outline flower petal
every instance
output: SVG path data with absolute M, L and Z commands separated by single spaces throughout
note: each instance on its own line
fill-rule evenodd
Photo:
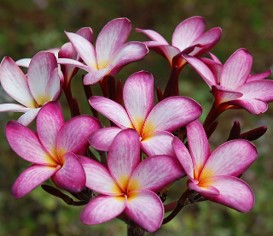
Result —
M 142 161 L 135 169 L 130 179 L 127 189 L 130 191 L 134 191 L 146 189 L 150 190 L 154 192 L 158 192 L 171 183 L 172 183 L 180 178 L 184 175 L 184 172 L 176 158 L 169 156 L 165 156 L 161 155 L 159 156 L 155 156 L 149 157 Z
M 124 104 L 126 109 L 135 129 L 140 133 L 142 129 L 145 120 L 148 114 L 152 108 L 154 99 L 154 80 L 153 75 L 149 73 L 144 71 L 140 71 L 128 77 L 124 86 L 123 93 Z
M 167 45 L 169 44 L 160 34 L 153 30 L 145 29 L 136 28 L 136 32 L 139 32 L 144 34 L 152 40 L 157 42 L 158 43 L 163 45 Z
M 23 172 L 22 172 L 16 180 L 12 187 L 12 193 L 14 197 L 19 198 L 23 197 L 24 196 L 30 192 L 35 188 L 51 177 L 57 169 L 56 168 L 56 167 L 40 165 L 33 165 L 29 167 Z
M 99 150 L 104 151 L 108 151 L 113 141 L 116 136 L 121 130 L 120 128 L 116 127 L 106 127 L 108 128 L 103 128 L 96 131 L 90 136 L 89 141 L 90 145 L 96 149 Z
M 112 67 L 110 68 L 109 67 L 95 71 L 92 71 L 85 75 L 83 81 L 84 85 L 92 85 L 98 82 L 104 78 L 106 76 L 110 74 Z
M 81 155 L 80 160 L 86 174 L 86 186 L 94 191 L 102 194 L 115 196 L 116 195 L 120 195 L 121 191 L 119 187 L 114 180 L 110 174 L 108 169 L 105 166 L 98 162 L 82 156 Z
M 63 160 L 63 164 L 62 166 L 52 177 L 53 182 L 59 187 L 66 190 L 73 192 L 79 192 L 85 187 L 86 179 L 84 170 L 78 158 L 75 154 L 71 153 L 67 153 L 62 156 Z
M 159 229 L 162 223 L 164 214 L 164 208 L 162 203 L 160 199 L 154 192 L 147 190 L 140 190 L 142 191 L 137 191 L 131 192 L 128 198 L 127 205 L 125 212 L 127 216 L 144 229 L 149 232 L 154 232 Z
M 268 108 L 268 104 L 265 102 L 255 99 L 249 99 L 243 98 L 245 99 L 240 99 L 233 101 L 232 100 L 232 104 L 237 105 L 235 106 L 241 107 L 245 109 L 252 114 L 256 114 L 257 115 L 266 112 Z
M 123 191 L 126 191 L 127 185 L 131 175 L 133 171 L 140 162 L 140 149 L 139 136 L 135 130 L 130 129 L 126 129 L 118 133 L 109 149 L 108 158 L 108 168 L 111 174 L 118 184 Z
M 52 71 L 50 79 L 47 84 L 45 91 L 48 96 L 48 101 L 56 101 L 58 98 L 61 92 L 61 80 L 62 80 L 59 73 L 59 69 L 58 68 L 54 68 L 56 69 Z
M 118 216 L 124 211 L 126 206 L 126 202 L 125 197 L 121 196 L 119 197 L 109 196 L 105 196 L 101 195 L 91 200 L 86 206 L 83 210 L 80 217 L 82 222 L 85 224 L 89 225 L 93 225 L 103 223 L 113 219 L 114 218 Z
M 37 109 L 32 109 L 26 112 L 22 115 L 21 115 L 17 121 L 21 124 L 25 126 L 28 126 L 36 117 L 41 108 L 35 108 Z
M 26 112 L 30 110 L 32 110 L 32 109 L 18 104 L 10 103 L 3 103 L 5 104 L 0 104 L 0 112 Z
M 80 68 L 88 72 L 91 71 L 93 71 L 93 69 L 89 69 L 91 68 L 82 63 L 76 60 L 68 58 L 58 58 L 58 64 L 61 64 L 73 66 Z
M 37 136 L 33 131 L 26 127 L 18 123 L 18 122 L 11 121 L 7 124 L 6 131 L 6 136 L 10 146 L 16 153 L 18 155 L 24 159 L 30 162 L 38 164 L 49 164 L 54 165 L 55 163 L 51 158 L 48 153 L 46 153 L 41 144 Z
M 121 128 L 132 128 L 132 125 L 127 113 L 123 107 L 117 103 L 107 98 L 96 96 L 92 96 L 89 100 L 90 105 L 96 110 L 102 114 Z
M 261 73 L 252 75 L 249 76 L 247 81 L 249 82 L 252 81 L 258 81 L 263 80 L 268 77 L 272 74 L 272 71 L 271 70 L 267 70 Z

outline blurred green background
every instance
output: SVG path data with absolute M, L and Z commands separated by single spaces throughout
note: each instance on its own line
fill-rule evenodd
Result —
M 8 0 L 0 0 L 0 59 L 7 55 L 17 60 L 21 58 L 30 57 L 40 50 L 61 46 L 67 40 L 63 31 L 75 31 L 82 26 L 91 26 L 96 36 L 103 26 L 111 19 L 123 16 L 128 17 L 132 22 L 134 27 L 155 29 L 169 40 L 176 25 L 185 18 L 195 15 L 200 15 L 206 17 L 208 28 L 219 26 L 223 29 L 222 40 L 212 51 L 224 62 L 232 52 L 241 47 L 247 48 L 254 57 L 253 73 L 261 72 L 272 67 L 273 61 L 273 13 L 273 0 L 243 0 L 233 1 L 225 0 L 219 1 L 201 0 L 122 0 L 116 1 L 106 0 L 102 1 L 94 0 L 22 0 L 18 1 Z M 218 236 L 249 235 L 269 236 L 273 235 L 273 156 L 273 107 L 271 104 L 267 113 L 260 116 L 253 116 L 242 110 L 230 111 L 221 115 L 219 119 L 219 127 L 211 139 L 211 145 L 215 146 L 225 141 L 228 135 L 229 130 L 234 120 L 240 120 L 243 131 L 262 125 L 268 125 L 268 131 L 262 138 L 255 142 L 260 153 L 258 161 L 242 176 L 253 188 L 256 196 L 256 203 L 254 208 L 249 214 L 242 214 L 211 202 L 204 202 L 186 207 L 172 222 L 164 226 L 153 235 Z M 4 134 L 4 128 L 7 121 L 18 117 L 11 114 L 0 114 L 0 235 L 7 236 L 48 236 L 67 235 L 71 236 L 100 235 L 106 236 L 115 235 L 126 235 L 126 226 L 117 219 L 105 224 L 90 227 L 80 223 L 79 218 L 81 207 L 73 207 L 65 205 L 62 201 L 44 192 L 40 187 L 22 199 L 16 200 L 10 195 L 10 189 L 18 174 L 28 165 L 13 153 L 8 146 Z M 191 96 L 204 106 L 204 114 L 208 111 L 212 98 L 206 86 L 191 68 L 187 66 L 180 76 L 182 94 Z M 118 74 L 118 78 L 125 79 L 133 72 L 143 69 L 151 71 L 156 77 L 158 86 L 163 86 L 170 71 L 166 60 L 152 52 L 141 62 L 130 65 Z M 176 184 L 169 194 L 173 196 L 180 193 L 184 187 L 184 182 Z M 83 94 L 79 79 L 75 79 L 72 84 L 79 95 Z M 142 35 L 133 32 L 130 39 L 137 40 L 146 40 Z M 5 94 L 0 90 L 0 102 L 7 101 Z M 87 108 L 87 104 L 83 104 L 83 109 Z

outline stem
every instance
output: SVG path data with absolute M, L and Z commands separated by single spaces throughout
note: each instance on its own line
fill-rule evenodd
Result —
M 65 84 L 63 89 L 67 100 L 70 111 L 72 117 L 74 117 L 81 114 L 80 113 L 80 112 L 77 100 L 75 98 L 74 99 L 72 95 L 70 83 L 66 85 Z
M 164 93 L 163 98 L 166 98 L 171 96 L 175 96 L 179 95 L 179 86 L 178 79 L 180 72 L 182 68 L 183 67 L 179 67 L 173 66 L 172 69 L 171 74 L 166 86 Z
M 140 227 L 135 225 L 136 224 L 128 224 L 127 227 L 127 236 L 145 236 L 145 231 L 141 228 Z

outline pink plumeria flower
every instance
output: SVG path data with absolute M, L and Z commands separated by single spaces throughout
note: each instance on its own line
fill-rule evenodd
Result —
M 52 53 L 46 52 L 38 52 L 32 59 L 29 65 L 27 76 L 25 75 L 16 63 L 9 57 L 5 57 L 2 62 L 0 68 L 0 80 L 3 88 L 9 96 L 21 104 L 5 103 L 7 104 L 0 104 L 0 112 L 21 112 L 25 113 L 17 121 L 24 125 L 27 125 L 34 120 L 41 107 L 48 102 L 57 100 L 61 92 L 60 78 L 58 72 L 58 68 L 56 58 Z
M 242 212 L 247 212 L 251 210 L 254 204 L 254 194 L 248 185 L 242 180 L 238 178 L 257 158 L 257 151 L 253 144 L 246 140 L 239 140 L 239 139 L 226 142 L 218 147 L 211 153 L 208 140 L 202 125 L 199 121 L 194 121 L 187 126 L 187 132 L 189 151 L 183 143 L 175 136 L 173 144 L 176 155 L 189 178 L 188 185 L 189 189 L 194 190 L 209 200 L 222 204 Z
M 77 34 L 67 32 L 66 34 L 74 47 L 79 54 L 84 63 L 70 59 L 61 58 L 57 61 L 62 64 L 69 64 L 80 68 L 88 72 L 83 81 L 85 85 L 90 84 L 94 84 L 98 82 L 106 76 L 110 75 L 112 76 L 121 70 L 121 68 L 130 63 L 142 59 L 148 52 L 147 46 L 140 42 L 126 42 L 131 30 L 131 22 L 126 18 L 117 18 L 106 24 L 99 34 L 97 38 L 95 46 L 89 41 L 83 37 Z
M 264 113 L 268 107 L 267 103 L 273 101 L 273 81 L 264 79 L 270 75 L 272 71 L 268 70 L 262 73 L 254 75 L 250 75 L 251 67 L 252 69 L 253 59 L 250 53 L 245 49 L 237 49 L 229 58 L 223 66 L 217 57 L 211 54 L 212 60 L 204 58 L 203 60 L 185 55 L 184 57 L 196 70 L 208 85 L 211 89 L 214 96 L 216 105 L 219 106 L 222 104 L 229 108 L 243 108 L 253 114 L 257 114 Z
M 22 197 L 51 177 L 54 183 L 59 187 L 73 192 L 77 192 L 83 189 L 85 185 L 85 174 L 77 155 L 83 155 L 88 145 L 88 137 L 96 130 L 100 127 L 97 120 L 89 116 L 84 115 L 73 118 L 65 123 L 64 121 L 61 109 L 57 102 L 50 102 L 43 107 L 38 114 L 37 119 L 37 134 L 28 128 L 15 121 L 11 121 L 7 124 L 6 135 L 8 141 L 11 147 L 19 156 L 32 164 L 29 168 L 22 172 L 15 182 L 12 189 L 13 195 L 18 198 Z
M 139 137 L 135 130 L 127 129 L 120 132 L 116 137 L 109 150 L 107 162 L 107 167 L 93 160 L 86 158 L 81 158 L 81 162 L 86 173 L 86 186 L 91 189 L 100 194 L 89 202 L 82 212 L 81 217 L 82 222 L 89 225 L 99 224 L 110 220 L 118 216 L 123 213 L 141 227 L 147 231 L 152 232 L 156 231 L 162 223 L 164 212 L 164 207 L 159 197 L 156 193 L 179 178 L 184 174 L 180 165 L 175 158 L 168 156 L 158 156 L 150 157 L 140 162 L 140 152 Z
M 179 54 L 186 53 L 193 56 L 198 56 L 207 52 L 220 40 L 221 34 L 221 28 L 217 27 L 211 29 L 205 32 L 206 27 L 206 23 L 204 18 L 199 16 L 195 16 L 187 19 L 181 22 L 176 28 L 173 33 L 172 38 L 172 43 L 171 45 L 158 33 L 152 30 L 144 29 L 137 29 L 137 32 L 143 33 L 152 40 L 144 43 L 149 47 L 147 48 L 153 49 L 166 58 L 169 62 L 172 67 L 176 66 L 181 67 L 187 62 L 184 60 L 180 61 L 179 64 L 174 64 L 173 58 Z
M 201 114 L 201 106 L 192 99 L 180 96 L 170 97 L 163 100 L 154 106 L 154 79 L 151 73 L 140 71 L 130 76 L 124 84 L 123 97 L 125 109 L 119 104 L 105 97 L 94 96 L 89 99 L 90 105 L 118 126 L 112 127 L 104 128 L 94 133 L 90 140 L 90 144 L 97 149 L 107 151 L 114 138 L 122 129 L 131 128 L 135 129 L 138 132 L 142 150 L 149 155 L 155 155 L 164 154 L 173 155 L 172 141 L 173 137 L 172 132 L 181 127 L 198 118 Z

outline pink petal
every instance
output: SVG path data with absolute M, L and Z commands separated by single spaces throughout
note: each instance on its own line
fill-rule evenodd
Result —
M 149 156 L 158 155 L 169 155 L 173 156 L 174 155 L 174 151 L 172 145 L 173 138 L 174 136 L 170 132 L 162 131 L 158 131 L 149 137 L 141 140 L 141 147 L 144 152 Z
M 23 67 L 28 68 L 31 60 L 31 58 L 22 58 L 24 59 L 17 60 L 16 63 L 17 65 Z
M 80 217 L 82 222 L 85 224 L 89 225 L 93 225 L 103 223 L 113 219 L 118 216 L 124 211 L 126 206 L 126 202 L 125 197 L 121 196 L 120 197 L 106 196 L 101 195 L 91 200 L 88 204 L 83 210 Z
M 267 70 L 263 72 L 258 74 L 250 75 L 247 80 L 248 82 L 252 81 L 256 81 L 263 80 L 271 75 L 272 71 L 271 70 Z
M 24 106 L 17 104 L 10 103 L 6 103 L 4 104 L 0 104 L 0 112 L 26 112 L 33 109 L 29 108 L 28 108 Z
M 112 67 L 109 67 L 95 71 L 92 71 L 85 75 L 83 81 L 84 85 L 91 85 L 95 84 L 101 80 L 106 76 L 110 74 L 111 72 Z
M 243 94 L 239 92 L 232 91 L 224 88 L 225 87 L 219 86 L 213 86 L 211 91 L 214 96 L 216 101 L 220 104 L 220 103 L 224 103 L 232 101 L 232 102 L 238 99 L 242 98 Z
M 89 100 L 90 105 L 96 110 L 102 114 L 121 128 L 132 128 L 132 125 L 127 113 L 123 107 L 117 103 L 107 98 L 96 96 L 92 96 Z
M 89 72 L 89 71 L 93 71 L 95 69 L 91 69 L 91 68 L 76 60 L 68 58 L 58 58 L 58 64 L 61 64 L 73 66 L 77 67 Z
M 97 38 L 96 45 L 96 51 L 98 66 L 99 68 L 106 63 L 109 64 L 112 57 L 112 56 L 119 47 L 123 44 L 124 44 L 128 37 L 130 33 L 131 29 L 131 22 L 126 18 L 117 18 L 107 23 L 103 28 L 99 34 Z
M 219 175 L 228 175 L 239 176 L 256 160 L 257 156 L 257 150 L 253 144 L 246 140 L 242 140 L 236 139 L 238 140 L 233 140 L 225 143 L 221 145 L 212 152 L 204 167 L 203 171 L 200 178 L 208 173 L 212 176 Z
M 19 175 L 14 184 L 13 183 L 12 192 L 13 196 L 17 198 L 20 198 L 24 196 L 30 192 L 35 188 L 51 177 L 57 169 L 56 168 L 56 167 L 40 165 L 32 165 Z
M 136 167 L 140 161 L 140 148 L 139 137 L 135 130 L 129 129 L 125 129 L 117 134 L 109 150 L 107 164 L 108 162 L 108 168 L 111 174 L 116 181 L 123 190 L 126 191 L 127 185 L 131 175 L 133 171 Z
M 72 44 L 75 48 L 84 62 L 93 70 L 98 70 L 97 63 L 95 50 L 93 46 L 88 40 L 81 36 L 77 34 L 73 33 L 66 32 L 66 34 Z
M 63 160 L 63 164 L 61 167 L 52 177 L 53 182 L 59 187 L 66 190 L 73 192 L 79 192 L 85 187 L 86 179 L 84 170 L 78 158 L 75 154 L 71 153 L 67 153 L 62 156 Z
M 93 41 L 93 30 L 89 27 L 83 27 L 81 28 L 75 33 L 83 37 L 88 40 L 88 41 L 92 43 Z
M 154 99 L 154 78 L 150 73 L 143 71 L 136 73 L 132 75 L 127 79 L 123 90 L 123 94 L 124 104 L 126 109 L 135 129 L 140 133 L 142 129 L 145 120 L 148 114 L 152 108 Z
M 235 90 L 240 86 L 245 83 L 250 72 L 252 65 L 253 62 L 252 57 L 245 49 L 239 49 L 233 53 L 226 62 L 223 67 L 222 73 L 220 79 L 220 85 L 229 89 L 233 89 Z
M 38 164 L 44 164 L 55 165 L 55 163 L 51 158 L 48 153 L 46 153 L 41 144 L 37 136 L 33 131 L 17 122 L 12 121 L 7 124 L 6 131 L 6 136 L 10 146 L 16 153 L 18 155 L 24 159 L 30 162 Z
M 192 45 L 193 42 L 204 32 L 206 27 L 204 18 L 199 16 L 194 16 L 183 21 L 177 26 L 173 34 L 172 39 L 172 45 L 177 47 L 182 51 L 186 48 Z
M 56 101 L 58 98 L 61 92 L 61 80 L 58 67 L 57 69 L 56 67 L 55 70 L 53 70 L 49 81 L 48 81 L 47 85 L 45 89 L 45 91 L 48 96 L 48 101 Z
M 37 117 L 36 123 L 37 129 L 37 133 L 39 137 L 39 139 L 43 146 L 47 151 L 49 153 L 53 156 L 56 156 L 56 145 L 57 135 L 64 123 L 64 120 L 60 104 L 56 102 L 53 102 L 46 104 L 40 111 Z
M 175 97 L 170 97 L 163 100 L 156 105 L 152 110 L 148 116 L 146 120 L 143 128 L 143 132 L 144 136 L 150 136 L 153 132 L 158 131 L 173 131 L 178 128 L 183 126 L 196 119 L 201 115 L 202 110 L 201 106 L 192 99 L 180 96 Z
M 134 191 L 146 189 L 150 190 L 154 192 L 158 192 L 168 185 L 172 183 L 180 178 L 184 175 L 184 171 L 182 169 L 180 164 L 175 157 L 167 156 L 159 155 L 161 156 L 155 156 L 149 157 L 142 161 L 135 169 L 130 179 L 127 189 L 127 191 Z
M 219 176 L 211 179 L 212 183 L 213 181 L 213 186 L 219 190 L 219 195 L 211 197 L 203 195 L 206 197 L 210 200 L 227 206 L 241 212 L 248 212 L 253 208 L 255 199 L 254 200 L 254 195 L 250 187 L 242 180 L 232 176 Z
M 147 190 L 143 190 L 139 191 L 131 192 L 128 198 L 126 210 L 125 211 L 126 215 L 136 223 L 140 226 L 140 227 L 149 232 L 154 232 L 159 229 L 162 223 L 164 215 L 164 208 L 162 203 L 160 199 L 154 192 Z
M 241 107 L 245 109 L 249 112 L 256 115 L 261 114 L 267 111 L 268 107 L 268 104 L 265 102 L 255 99 L 249 99 L 244 98 L 233 101 L 232 104 Z
M 208 198 L 210 197 L 214 197 L 219 195 L 220 193 L 218 189 L 213 186 L 210 185 L 206 186 L 199 186 L 198 183 L 200 183 L 196 180 L 189 180 L 188 183 L 188 188 L 195 191 Z M 207 180 L 206 178 L 205 181 Z
M 21 115 L 17 121 L 21 124 L 25 126 L 28 126 L 36 117 L 41 108 L 35 108 L 37 109 L 32 109 L 26 112 L 22 115 Z
M 28 85 L 27 78 L 19 67 L 15 63 L 10 57 L 5 57 L 2 62 L 1 64 L 0 71 L 1 85 L 8 95 L 23 105 L 27 107 L 34 108 L 36 104 L 30 92 Z
M 162 45 L 167 45 L 169 44 L 160 34 L 153 30 L 145 29 L 136 28 L 136 32 L 139 32 L 144 34 L 152 40 L 157 42 L 158 43 Z
M 88 139 L 92 133 L 100 128 L 98 121 L 94 118 L 90 116 L 85 115 L 81 115 L 73 118 L 68 121 L 63 125 L 58 134 L 57 139 L 57 151 L 59 155 L 63 154 L 63 152 L 72 152 L 76 154 L 81 154 L 85 152 L 89 144 L 88 143 Z
M 85 157 L 80 157 L 80 161 L 83 167 L 86 174 L 86 186 L 96 192 L 103 194 L 115 196 L 121 194 L 121 190 L 113 178 L 110 174 L 107 168 L 98 162 Z
M 109 127 L 107 128 L 103 128 L 96 131 L 90 136 L 89 141 L 90 145 L 96 149 L 99 150 L 104 151 L 108 151 L 113 141 L 116 136 L 121 130 L 120 128 L 116 127 Z

